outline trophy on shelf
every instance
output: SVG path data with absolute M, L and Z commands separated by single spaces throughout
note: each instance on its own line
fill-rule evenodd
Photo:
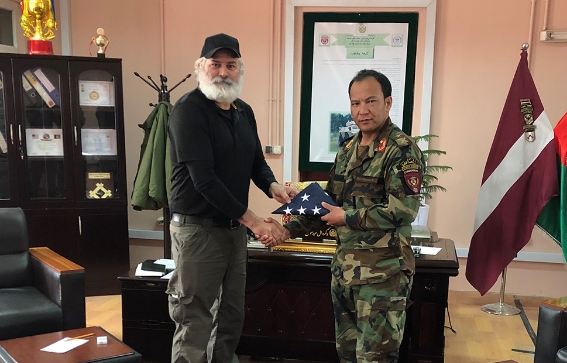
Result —
M 53 48 L 50 39 L 56 37 L 52 29 L 56 29 L 56 24 L 53 0 L 22 0 L 20 3 L 22 11 L 22 15 L 19 23 L 24 31 L 24 36 L 28 38 L 28 54 L 43 54 L 45 55 L 53 54 Z
M 92 55 L 90 47 L 93 43 L 97 46 L 98 50 L 97 51 L 97 57 L 100 58 L 105 58 L 105 53 L 106 49 L 108 46 L 109 42 L 108 38 L 104 35 L 104 29 L 102 28 L 98 28 L 97 31 L 97 37 L 93 37 L 90 44 L 89 45 L 89 53 L 92 57 Z

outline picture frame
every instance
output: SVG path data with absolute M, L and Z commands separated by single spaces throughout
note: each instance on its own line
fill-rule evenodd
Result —
M 114 82 L 110 81 L 101 81 L 79 80 L 79 104 L 82 106 L 115 106 L 114 95 Z
M 417 46 L 417 29 L 419 17 L 418 12 L 343 13 L 304 13 L 300 114 L 299 157 L 299 171 L 329 171 L 340 143 L 340 126 L 337 120 L 346 120 L 344 127 L 348 127 L 347 122 L 352 119 L 348 105 L 348 84 L 357 71 L 366 68 L 375 69 L 387 75 L 391 80 L 395 97 L 394 105 L 402 105 L 391 118 L 404 132 L 411 134 Z M 322 57 L 320 48 L 329 48 L 336 44 L 338 48 L 328 52 Z M 378 52 L 380 46 L 391 48 L 386 52 Z M 335 101 L 333 97 L 342 97 Z M 316 134 L 310 130 L 317 130 Z

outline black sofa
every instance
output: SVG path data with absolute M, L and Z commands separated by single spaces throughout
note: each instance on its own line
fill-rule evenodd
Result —
M 28 233 L 25 216 L 21 208 L 0 208 L 0 340 L 12 339 L 20 337 L 85 327 L 86 323 L 85 310 L 85 283 L 84 268 L 66 259 L 45 247 L 29 248 Z

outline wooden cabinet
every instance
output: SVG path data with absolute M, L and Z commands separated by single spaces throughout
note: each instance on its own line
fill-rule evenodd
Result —
M 24 211 L 28 222 L 31 246 L 46 246 L 85 267 L 87 295 L 119 293 L 118 276 L 129 268 L 127 213 L 127 190 L 125 162 L 121 60 L 96 58 L 57 56 L 32 56 L 20 54 L 0 54 L 0 207 L 20 206 Z
M 122 341 L 143 355 L 144 359 L 153 362 L 171 362 L 172 343 L 175 327 L 174 323 L 169 316 L 168 303 L 168 297 L 165 293 L 168 281 L 157 277 L 136 277 L 134 269 L 125 275 L 119 277 L 122 288 Z
M 331 255 L 249 249 L 247 273 L 244 327 L 236 353 L 242 355 L 330 362 L 338 362 L 335 346 L 335 332 L 333 308 L 330 293 L 330 269 Z M 400 349 L 400 363 L 444 363 L 444 327 L 449 285 L 449 277 L 458 275 L 459 266 L 453 241 L 446 239 L 441 239 L 429 245 L 443 248 L 436 256 L 421 255 L 416 261 L 416 272 L 410 299 L 414 302 L 408 309 L 403 343 Z M 172 338 L 175 327 L 168 314 L 168 305 L 166 293 L 167 281 L 156 277 L 137 277 L 132 269 L 128 274 L 119 277 L 122 287 L 123 341 L 152 361 L 166 362 L 170 360 Z

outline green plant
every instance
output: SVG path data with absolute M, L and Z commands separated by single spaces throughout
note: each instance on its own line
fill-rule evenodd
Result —
M 436 184 L 438 180 L 436 173 L 444 173 L 454 168 L 442 165 L 429 165 L 429 157 L 432 155 L 445 155 L 446 151 L 431 149 L 426 149 L 422 151 L 426 165 L 422 181 L 422 185 L 420 193 L 420 202 L 423 204 L 426 198 L 431 200 L 432 196 L 431 193 L 441 191 L 446 192 L 446 188 L 440 185 Z M 437 135 L 431 134 L 425 134 L 427 135 L 412 136 L 412 138 L 418 145 L 421 140 L 429 143 L 432 138 L 438 137 Z

